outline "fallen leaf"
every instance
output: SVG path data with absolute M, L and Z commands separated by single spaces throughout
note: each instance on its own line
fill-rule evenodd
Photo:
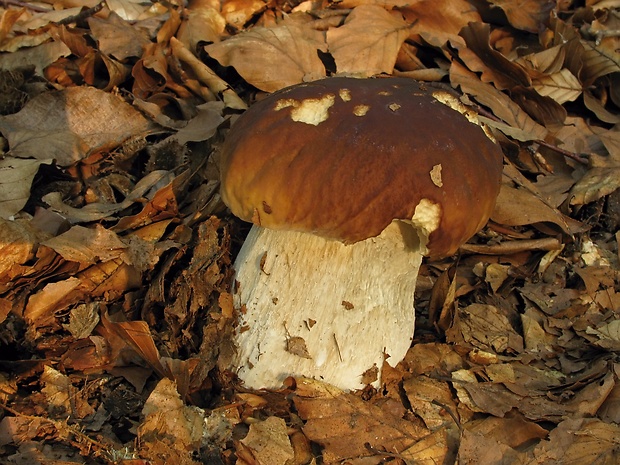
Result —
M 0 130 L 9 141 L 11 155 L 21 158 L 36 158 L 42 160 L 54 158 L 60 166 L 67 166 L 97 151 L 113 149 L 131 137 L 144 136 L 155 131 L 155 127 L 120 97 L 91 87 L 76 87 L 54 92 L 46 92 L 30 100 L 19 113 L 0 117 Z
M 409 34 L 409 25 L 398 15 L 394 15 L 377 5 L 361 5 L 356 8 L 348 15 L 344 25 L 337 28 L 330 28 L 327 33 L 327 42 L 329 50 L 336 63 L 337 72 L 353 74 L 363 77 L 367 77 L 382 73 L 392 73 L 398 53 L 403 43 Z
M 245 446 L 250 449 L 253 457 L 256 461 L 258 465 L 284 465 L 294 458 L 292 446 L 287 433 L 288 429 L 285 421 L 281 418 L 272 416 L 262 421 L 250 424 L 248 435 L 240 441 Z M 243 464 L 248 463 L 243 460 Z
M 548 18 L 555 5 L 552 1 L 529 0 L 490 0 L 490 3 L 502 9 L 506 15 L 510 24 L 515 28 L 535 33 L 539 31 L 541 26 Z
M 273 92 L 282 88 L 308 80 L 314 80 L 325 76 L 325 69 L 317 51 L 327 52 L 327 46 L 324 41 L 323 34 L 305 25 L 301 25 L 291 21 L 286 21 L 273 28 L 255 27 L 223 41 L 205 47 L 206 52 L 224 66 L 232 66 L 249 83 L 266 92 Z
M 481 16 L 468 0 L 416 0 L 399 9 L 410 26 L 410 38 L 421 44 L 427 43 L 435 47 L 442 47 L 449 41 L 461 40 L 457 33 L 470 22 L 481 22 Z
M 567 102 L 576 100 L 582 93 L 583 87 L 580 81 L 567 69 L 563 68 L 561 71 L 532 79 L 532 86 L 540 95 L 550 97 L 558 103 L 563 104 Z
M 585 174 L 570 191 L 570 203 L 573 205 L 583 205 L 597 200 L 616 191 L 620 186 L 620 178 L 617 173 L 620 168 L 620 133 L 612 131 L 598 135 L 609 150 L 609 154 L 605 156 L 594 154 L 590 154 L 590 168 Z
M 463 92 L 471 95 L 482 104 L 488 106 L 498 118 L 502 120 L 504 124 L 480 116 L 480 120 L 491 126 L 496 127 L 509 136 L 521 141 L 538 140 L 545 140 L 549 130 L 536 122 L 505 94 L 488 84 L 481 82 L 476 75 L 455 61 L 450 68 L 450 79 L 453 86 L 459 86 Z
M 96 17 L 88 18 L 91 34 L 98 43 L 100 51 L 121 61 L 131 57 L 141 57 L 145 48 L 152 43 L 146 33 L 141 28 L 131 24 L 114 12 L 104 19 Z
M 32 183 L 39 169 L 40 165 L 45 164 L 52 165 L 54 160 L 48 159 L 38 160 L 7 157 L 0 160 L 0 218 L 8 219 L 18 213 L 26 204 L 30 196 Z
M 43 242 L 43 244 L 54 250 L 62 256 L 65 260 L 93 264 L 99 261 L 105 261 L 120 257 L 127 250 L 127 245 L 113 232 L 104 228 L 100 225 L 97 225 L 92 229 L 79 226 L 74 226 L 64 233 L 60 235 Z
M 348 459 L 375 455 L 375 451 L 386 451 L 392 453 L 398 453 L 410 448 L 429 433 L 426 429 L 395 416 L 386 411 L 351 394 L 345 393 L 334 387 L 312 380 L 298 379 L 294 401 L 300 417 L 306 421 L 303 431 L 306 436 L 323 447 L 323 458 L 328 464 Z

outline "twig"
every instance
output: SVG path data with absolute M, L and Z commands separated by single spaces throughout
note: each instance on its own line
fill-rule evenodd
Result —
M 535 142 L 566 157 L 574 160 L 582 164 L 588 165 L 588 160 L 575 153 L 566 150 L 541 140 L 536 140 Z
M 61 19 L 53 24 L 60 25 L 65 25 L 82 21 L 96 14 L 103 9 L 105 4 L 105 0 L 103 0 L 93 7 L 82 11 L 80 13 Z
M 5 7 L 10 5 L 28 9 L 35 12 L 39 12 L 44 13 L 54 11 L 50 8 L 45 8 L 34 5 L 18 0 L 1 0 L 1 2 Z

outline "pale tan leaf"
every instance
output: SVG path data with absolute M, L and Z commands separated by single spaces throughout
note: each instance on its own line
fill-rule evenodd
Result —
M 519 226 L 523 225 L 548 222 L 556 224 L 568 234 L 572 234 L 580 230 L 583 227 L 578 222 L 564 215 L 556 209 L 550 206 L 542 199 L 530 191 L 522 188 L 517 188 L 508 183 L 503 183 L 497 200 L 495 209 L 490 218 L 497 223 L 508 226 Z M 514 208 L 518 204 L 521 208 Z
M 43 77 L 45 68 L 60 58 L 70 55 L 72 51 L 63 43 L 58 41 L 46 42 L 50 38 L 45 38 L 45 43 L 30 48 L 26 48 L 8 53 L 4 53 L 0 54 L 0 69 L 6 70 L 10 70 L 23 67 L 25 63 L 35 65 L 35 73 L 39 76 Z
M 344 25 L 327 31 L 327 42 L 330 52 L 335 60 L 338 73 L 348 73 L 366 77 L 382 73 L 392 73 L 399 50 L 409 33 L 409 26 L 400 16 L 396 16 L 375 5 L 363 5 L 354 9 L 349 15 Z
M 242 29 L 245 24 L 249 22 L 252 17 L 266 8 L 266 4 L 261 0 L 224 0 L 222 3 L 222 14 L 228 24 L 239 30 Z
M 407 2 L 406 6 L 400 9 L 406 21 L 410 23 L 410 38 L 419 43 L 427 43 L 436 47 L 442 47 L 449 41 L 461 41 L 458 32 L 470 22 L 481 22 L 481 16 L 468 0 L 417 0 Z
M 595 154 L 590 154 L 590 168 L 585 174 L 570 191 L 571 200 L 571 204 L 576 205 L 583 205 L 597 200 L 616 191 L 620 186 L 620 177 L 618 174 L 620 171 L 620 132 L 612 130 L 605 132 L 598 135 L 610 154 L 606 156 Z
M 505 125 L 497 124 L 489 119 L 485 119 L 486 123 L 497 127 L 508 135 L 522 141 L 535 140 L 544 140 L 548 133 L 547 129 L 536 122 L 524 111 L 506 95 L 491 85 L 481 82 L 475 74 L 456 62 L 453 62 L 450 68 L 450 78 L 453 86 L 460 86 L 463 92 L 471 95 L 482 104 L 488 106 L 498 118 L 504 121 Z
M 537 77 L 532 82 L 532 87 L 541 95 L 550 97 L 560 104 L 576 100 L 581 94 L 583 89 L 582 85 L 576 77 L 567 69 L 563 68 L 560 72 Z
M 543 463 L 555 463 L 565 465 L 584 465 L 588 464 L 613 465 L 620 462 L 620 426 L 603 422 L 596 418 L 573 418 L 564 420 L 554 429 L 550 432 L 548 440 L 540 443 L 534 450 L 534 460 L 528 463 L 532 465 Z
M 36 237 L 35 232 L 30 224 L 19 221 L 9 221 L 0 217 L 0 236 L 2 239 L 0 242 L 0 281 L 7 280 L 4 276 L 16 265 L 21 265 L 25 263 L 34 256 L 38 242 Z
M 598 99 L 589 91 L 585 91 L 583 94 L 584 103 L 588 109 L 594 113 L 598 118 L 600 120 L 606 123 L 615 124 L 620 124 L 620 114 L 610 111 L 604 106 L 602 102 Z
M 21 159 L 9 157 L 0 160 L 0 218 L 9 218 L 19 212 L 25 205 L 29 199 L 32 182 L 41 164 L 51 164 L 52 160 L 49 159 L 45 160 Z
M 529 72 L 532 77 L 537 77 L 539 73 L 544 74 L 552 74 L 561 71 L 565 59 L 566 49 L 563 45 L 555 45 L 545 50 L 538 52 L 522 56 L 515 60 L 515 62 L 520 64 Z
M 184 19 L 175 37 L 189 50 L 196 50 L 199 43 L 203 42 L 208 43 L 217 42 L 224 32 L 226 26 L 226 22 L 220 12 L 210 5 L 205 5 L 198 2 L 192 2 L 186 10 Z
M 598 46 L 592 42 L 584 41 L 580 41 L 585 50 L 583 55 L 584 59 L 583 68 L 581 75 L 585 87 L 590 84 L 599 77 L 614 73 L 620 72 L 620 55 L 617 50 L 611 50 Z
M 142 410 L 144 420 L 140 423 L 137 431 L 139 440 L 146 443 L 155 442 L 162 442 L 176 450 L 185 452 L 198 449 L 202 444 L 205 431 L 205 413 L 202 409 L 192 406 L 186 406 L 180 396 L 174 382 L 168 379 L 162 379 L 157 384 L 147 399 Z M 189 460 L 181 462 L 178 457 L 167 463 L 181 463 L 185 465 L 195 462 Z
M 325 68 L 318 55 L 319 50 L 325 52 L 327 48 L 322 33 L 306 26 L 286 21 L 275 27 L 271 28 L 255 27 L 221 42 L 205 46 L 206 52 L 224 66 L 232 66 L 249 83 L 266 92 L 273 92 L 282 88 L 308 80 L 313 80 L 325 76 Z
M 248 448 L 252 450 L 252 454 L 259 464 L 284 465 L 288 463 L 287 461 L 292 460 L 294 456 L 292 446 L 287 433 L 288 428 L 284 419 L 273 416 L 269 416 L 266 420 L 251 424 L 247 436 L 240 441 Z
M 70 332 L 75 339 L 85 338 L 91 335 L 100 320 L 100 312 L 101 306 L 99 302 L 90 302 L 86 303 L 81 303 L 71 310 L 69 317 L 69 323 L 62 326 Z
M 99 261 L 105 261 L 120 257 L 124 252 L 127 246 L 116 234 L 100 225 L 96 225 L 95 228 L 87 228 L 75 225 L 64 233 L 60 235 L 43 242 L 43 244 L 51 248 L 61 255 L 65 260 L 93 264 Z
M 589 327 L 586 330 L 587 334 L 595 335 L 600 339 L 594 343 L 600 347 L 605 348 L 611 351 L 620 351 L 620 320 L 614 320 L 597 328 Z
M 67 166 L 96 151 L 113 149 L 131 137 L 145 136 L 155 130 L 154 126 L 120 97 L 91 87 L 72 87 L 60 91 L 43 93 L 29 101 L 19 113 L 0 117 L 0 130 L 9 141 L 11 155 L 22 158 L 55 159 L 60 166 Z
M 100 51 L 121 61 L 125 60 L 130 57 L 141 57 L 145 48 L 152 43 L 146 33 L 138 27 L 129 23 L 115 13 L 111 13 L 107 18 L 103 19 L 96 17 L 91 17 L 87 19 L 94 39 L 98 41 Z

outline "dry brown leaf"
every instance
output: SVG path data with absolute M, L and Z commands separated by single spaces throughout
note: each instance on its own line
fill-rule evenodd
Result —
M 569 234 L 573 234 L 583 229 L 583 225 L 569 217 L 564 215 L 556 209 L 550 206 L 539 196 L 527 189 L 514 187 L 513 182 L 504 182 L 501 187 L 494 211 L 490 217 L 496 223 L 508 226 L 518 226 L 546 222 L 555 224 Z M 518 209 L 514 207 L 518 205 Z
M 292 21 L 285 21 L 274 28 L 255 27 L 223 41 L 205 47 L 206 52 L 224 66 L 232 66 L 249 83 L 265 92 L 273 92 L 282 88 L 309 80 L 314 80 L 325 76 L 325 67 L 316 52 L 328 50 L 322 33 L 307 26 L 298 24 Z
M 592 42 L 583 40 L 581 42 L 584 49 L 583 58 L 583 68 L 580 77 L 582 79 L 585 89 L 598 78 L 613 73 L 620 72 L 620 55 L 618 53 L 620 38 L 611 36 L 608 40 L 598 45 Z
M 597 200 L 616 191 L 620 186 L 620 177 L 618 174 L 620 167 L 620 132 L 611 130 L 598 135 L 600 139 L 608 150 L 610 155 L 604 156 L 598 155 L 594 153 L 590 155 L 590 168 L 585 174 L 570 191 L 571 205 L 583 205 Z
M 189 50 L 197 50 L 199 43 L 210 43 L 217 42 L 224 32 L 226 25 L 226 21 L 212 1 L 207 0 L 199 2 L 191 2 L 186 9 L 182 23 L 177 32 L 176 37 Z
M 583 88 L 580 82 L 566 67 L 560 71 L 555 73 L 537 77 L 532 80 L 532 86 L 541 96 L 548 96 L 560 104 L 575 100 L 581 95 Z
M 449 41 L 453 42 L 461 40 L 457 33 L 470 22 L 481 22 L 481 16 L 468 0 L 415 0 L 408 3 L 404 8 L 400 9 L 406 20 L 410 25 L 410 38 L 419 43 L 427 43 L 435 47 L 442 47 Z
M 306 421 L 303 432 L 311 440 L 323 446 L 323 457 L 327 464 L 349 459 L 376 455 L 376 451 L 386 451 L 390 453 L 399 453 L 410 448 L 429 433 L 426 429 L 393 415 L 389 412 L 358 397 L 317 381 L 298 378 L 296 394 L 294 401 L 300 417 Z
M 144 321 L 137 321 L 115 322 L 111 321 L 108 315 L 104 313 L 101 320 L 106 330 L 117 337 L 131 348 L 161 377 L 166 377 L 168 374 L 161 362 L 159 352 L 156 347 L 148 324 Z
M 489 107 L 494 114 L 502 120 L 505 124 L 486 118 L 480 117 L 480 120 L 491 126 L 496 127 L 507 135 L 521 141 L 544 140 L 547 136 L 548 130 L 536 122 L 505 94 L 488 84 L 481 82 L 476 75 L 455 61 L 450 68 L 450 79 L 453 86 L 459 86 L 463 92 L 471 95 L 480 103 Z
M 490 3 L 502 9 L 511 25 L 517 29 L 528 31 L 534 33 L 539 32 L 541 25 L 547 21 L 550 13 L 555 6 L 554 2 L 535 0 L 490 0 Z
M 97 225 L 92 229 L 79 226 L 74 226 L 64 233 L 60 235 L 43 242 L 42 244 L 47 246 L 54 250 L 66 260 L 84 263 L 93 264 L 99 261 L 106 261 L 123 256 L 127 246 L 116 234 L 100 225 Z
M 457 412 L 457 406 L 454 401 L 451 389 L 447 382 L 433 379 L 426 376 L 417 376 L 404 381 L 403 386 L 412 409 L 415 414 L 421 417 L 429 430 L 434 431 L 442 427 L 455 427 L 454 421 L 449 412 Z
M 605 423 L 595 418 L 585 419 L 568 419 L 560 423 L 557 428 L 550 432 L 548 441 L 543 441 L 534 450 L 535 463 L 553 463 L 565 465 L 589 465 L 593 464 L 608 465 L 613 465 L 620 462 L 620 426 L 613 424 Z
M 605 105 L 598 99 L 589 91 L 590 90 L 583 92 L 584 103 L 588 109 L 594 113 L 598 119 L 606 123 L 615 124 L 620 124 L 620 114 L 611 111 L 607 109 Z
M 452 327 L 446 333 L 447 341 L 460 344 L 470 345 L 492 353 L 502 354 L 521 353 L 523 349 L 523 338 L 515 330 L 506 316 L 493 306 L 481 304 L 473 304 L 463 308 L 458 308 Z
M 18 213 L 26 204 L 30 196 L 31 185 L 38 171 L 41 164 L 46 164 L 51 165 L 54 161 L 50 159 L 36 160 L 7 157 L 0 160 L 0 218 L 8 219 Z
M 103 19 L 96 17 L 92 17 L 88 18 L 88 22 L 92 36 L 98 43 L 99 49 L 103 54 L 114 57 L 120 61 L 123 61 L 131 57 L 141 57 L 144 50 L 151 42 L 145 31 L 135 25 L 132 25 L 117 14 L 112 12 L 107 18 Z
M 80 390 L 73 386 L 68 376 L 49 366 L 45 366 L 41 379 L 44 386 L 41 391 L 46 401 L 48 410 L 53 418 L 55 417 L 76 419 L 83 418 L 94 413 L 94 408 L 87 402 L 86 391 Z
M 20 158 L 55 159 L 60 166 L 68 166 L 94 152 L 113 149 L 131 137 L 143 137 L 155 131 L 155 127 L 120 97 L 91 87 L 76 87 L 54 92 L 46 92 L 30 100 L 22 110 L 17 114 L 0 117 L 0 130 L 9 141 L 10 154 Z
M 33 258 L 38 242 L 35 232 L 29 223 L 24 224 L 20 221 L 8 221 L 0 216 L 0 237 L 3 239 L 0 242 L 0 281 L 7 282 L 10 280 L 11 269 L 24 264 L 29 260 Z M 0 292 L 4 289 L 0 285 Z
M 145 443 L 162 442 L 184 452 L 189 456 L 190 451 L 199 449 L 207 438 L 204 437 L 205 423 L 205 412 L 197 407 L 185 406 L 175 386 L 173 381 L 164 378 L 158 382 L 155 388 L 149 396 L 144 405 L 142 412 L 145 418 L 138 427 L 138 439 Z
M 242 29 L 244 25 L 250 21 L 250 19 L 266 8 L 265 2 L 258 0 L 223 0 L 221 11 L 227 23 L 238 30 Z
M 480 79 L 484 82 L 492 82 L 497 89 L 510 89 L 516 86 L 528 87 L 532 81 L 526 71 L 520 64 L 512 62 L 501 53 L 491 47 L 490 42 L 490 25 L 480 22 L 473 22 L 464 27 L 459 34 L 464 40 L 467 46 L 459 48 L 459 56 L 470 70 L 481 73 Z
M 190 67 L 198 80 L 206 85 L 213 94 L 220 96 L 227 106 L 233 109 L 242 110 L 248 108 L 245 103 L 226 82 L 222 79 L 212 70 L 201 61 L 188 49 L 178 40 L 172 37 L 170 43 L 173 54 L 183 63 Z
M 327 33 L 327 42 L 329 50 L 334 58 L 338 73 L 345 73 L 366 77 L 383 73 L 392 74 L 398 53 L 404 41 L 409 35 L 409 26 L 399 14 L 395 15 L 376 5 L 363 5 L 354 9 L 348 16 L 343 26 L 329 29 Z
M 285 421 L 281 418 L 272 416 L 262 421 L 251 424 L 247 436 L 240 441 L 246 448 L 250 449 L 252 455 L 257 465 L 286 465 L 294 456 L 292 446 L 287 433 L 288 429 Z M 245 461 L 238 461 L 238 465 L 252 465 Z
M 224 120 L 223 114 L 224 102 L 208 102 L 197 107 L 198 113 L 188 122 L 186 126 L 178 131 L 173 137 L 177 139 L 180 144 L 184 145 L 188 142 L 196 142 L 205 141 L 211 138 L 216 133 L 217 129 Z
M 11 70 L 22 67 L 26 63 L 33 65 L 37 75 L 43 77 L 45 68 L 61 57 L 65 57 L 71 54 L 71 51 L 64 43 L 57 41 L 48 42 L 49 37 L 44 37 L 45 42 L 40 45 L 15 51 L 11 53 L 4 53 L 0 54 L 0 69 L 7 70 Z

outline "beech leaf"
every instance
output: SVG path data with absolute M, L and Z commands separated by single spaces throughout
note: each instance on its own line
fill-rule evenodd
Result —
M 582 94 L 582 85 L 579 81 L 568 69 L 564 68 L 560 72 L 538 77 L 532 81 L 532 86 L 540 95 L 550 97 L 560 104 L 575 100 Z
M 7 157 L 4 159 L 0 160 L 0 217 L 7 219 L 20 211 L 26 204 L 30 196 L 32 182 L 41 164 L 51 164 L 52 160 L 44 160 L 22 159 Z
M 325 52 L 327 48 L 321 32 L 292 22 L 285 22 L 273 28 L 255 27 L 223 41 L 205 47 L 206 52 L 224 66 L 232 66 L 249 83 L 266 92 L 273 92 L 285 87 L 307 80 L 313 80 L 325 76 L 325 68 L 318 55 L 319 50 Z
M 110 150 L 117 147 L 129 138 L 139 136 L 143 137 L 155 130 L 155 126 L 147 120 L 136 110 L 119 96 L 91 87 L 71 87 L 60 91 L 43 93 L 29 101 L 21 111 L 15 114 L 0 117 L 0 130 L 8 140 L 10 148 L 10 154 L 20 158 L 55 159 L 60 166 L 67 166 L 97 151 Z
M 354 9 L 343 26 L 327 30 L 327 41 L 329 49 L 335 60 L 338 73 L 350 73 L 366 77 L 382 73 L 389 73 L 393 71 L 399 49 L 409 34 L 409 26 L 402 18 L 392 15 L 381 7 L 374 5 L 363 5 Z

